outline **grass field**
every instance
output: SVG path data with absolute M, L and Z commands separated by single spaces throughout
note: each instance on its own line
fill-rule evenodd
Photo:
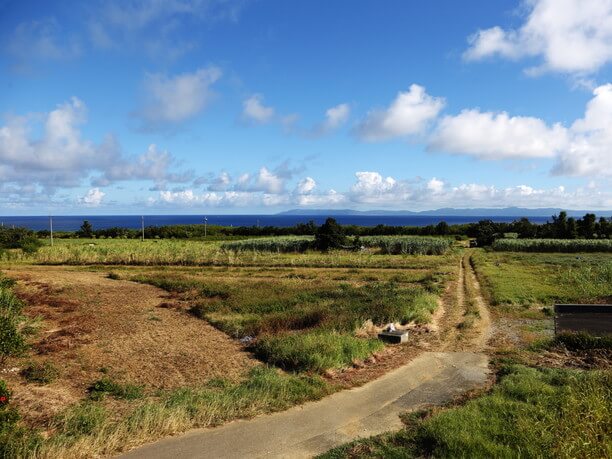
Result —
M 609 301 L 612 296 L 611 256 L 604 253 L 570 254 L 468 251 L 453 246 L 440 255 L 390 255 L 376 248 L 363 251 L 297 252 L 222 249 L 220 241 L 148 240 L 62 240 L 31 255 L 8 251 L 1 267 L 21 280 L 16 287 L 27 306 L 23 312 L 37 318 L 38 333 L 29 338 L 31 352 L 8 362 L 24 370 L 4 377 L 13 391 L 11 405 L 20 409 L 23 420 L 17 420 L 12 409 L 0 412 L 5 425 L 0 430 L 0 457 L 86 457 L 105 455 L 193 427 L 217 425 L 229 420 L 280 410 L 336 391 L 338 369 L 361 365 L 384 346 L 373 336 L 385 323 L 428 323 L 449 281 L 457 278 L 461 256 L 475 267 L 484 294 L 490 301 L 495 324 L 491 345 L 509 358 L 531 346 L 534 360 L 542 350 L 533 345 L 548 336 L 551 320 L 546 310 L 556 301 Z M 576 457 L 608 455 L 610 413 L 609 372 L 534 369 L 517 365 L 508 367 L 492 393 L 450 410 L 437 410 L 422 419 L 412 418 L 405 430 L 330 452 L 330 457 L 508 456 L 512 444 L 528 456 L 547 456 L 546 451 Z M 469 301 L 475 285 L 465 285 L 468 303 L 464 320 L 472 319 Z M 588 419 L 588 433 L 576 433 L 577 419 Z M 510 342 L 495 338 L 501 332 L 511 335 Z
M 390 322 L 405 324 L 409 322 L 427 323 L 438 304 L 438 295 L 453 271 L 453 257 L 437 257 L 438 263 L 428 269 L 400 270 L 390 268 L 382 269 L 320 269 L 298 268 L 281 270 L 268 268 L 188 269 L 172 273 L 151 269 L 137 275 L 117 271 L 119 276 L 128 275 L 130 279 L 154 285 L 175 294 L 192 305 L 191 312 L 233 337 L 253 339 L 252 351 L 266 362 L 290 370 L 323 370 L 351 365 L 354 360 L 362 360 L 383 346 L 378 340 L 366 337 L 356 337 L 355 333 L 367 320 L 380 327 Z
M 2 270 L 20 279 L 17 289 L 27 305 L 26 313 L 39 316 L 39 332 L 28 340 L 32 350 L 22 357 L 10 359 L 9 364 L 25 370 L 6 376 L 22 418 L 0 429 L 1 456 L 64 457 L 88 457 L 105 454 L 194 427 L 215 425 L 229 420 L 274 411 L 323 396 L 339 388 L 319 372 L 353 366 L 384 346 L 371 334 L 387 322 L 428 322 L 447 281 L 456 274 L 459 253 L 454 249 L 443 255 L 385 255 L 378 250 L 287 253 L 223 250 L 219 241 L 145 240 L 61 240 L 28 256 L 17 251 L 6 252 Z M 214 358 L 214 352 L 223 353 L 223 359 Z
M 301 254 L 250 250 L 241 251 L 223 250 L 221 241 L 168 240 L 97 239 L 63 239 L 55 241 L 55 246 L 45 245 L 34 254 L 26 254 L 18 250 L 6 250 L 0 260 L 11 263 L 32 263 L 82 265 L 101 264 L 105 265 L 184 266 L 277 266 L 314 267 L 353 267 L 357 268 L 380 267 L 407 268 L 436 266 L 439 262 L 432 256 L 401 256 L 381 254 L 379 249 L 368 250 L 364 252 L 336 251 L 325 253 L 310 251 Z M 245 243 L 249 243 L 262 239 L 248 239 Z
M 566 254 L 479 252 L 473 259 L 476 270 L 480 276 L 492 305 L 537 305 L 550 306 L 556 302 L 603 302 L 612 300 L 612 256 L 608 254 Z

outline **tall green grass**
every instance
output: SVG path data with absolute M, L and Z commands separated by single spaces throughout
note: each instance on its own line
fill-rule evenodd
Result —
M 493 243 L 492 248 L 497 251 L 537 252 L 564 252 L 568 253 L 587 252 L 612 252 L 612 240 L 606 239 L 532 239 L 498 239 Z
M 224 250 L 236 252 L 250 251 L 257 252 L 267 252 L 288 253 L 292 252 L 299 253 L 304 252 L 312 248 L 314 240 L 312 237 L 290 236 L 281 236 L 277 237 L 250 239 L 221 243 L 221 249 Z
M 552 369 L 538 369 L 516 366 L 505 369 L 505 375 L 489 394 L 468 402 L 462 406 L 437 412 L 425 419 L 414 417 L 403 431 L 357 442 L 331 451 L 321 457 L 328 459 L 370 457 L 411 457 L 512 458 L 541 458 L 612 457 L 612 371 L 583 371 Z
M 303 333 L 296 333 L 273 336 L 265 336 L 259 339 L 254 348 L 256 356 L 269 363 L 285 369 L 303 371 L 307 370 L 322 371 L 332 368 L 340 368 L 350 366 L 355 360 L 362 360 L 368 357 L 374 352 L 383 348 L 383 344 L 380 340 L 358 338 L 346 333 L 319 331 Z
M 433 255 L 442 255 L 451 247 L 452 241 L 447 238 L 424 237 L 416 236 L 363 236 L 360 241 L 367 247 L 376 247 L 380 248 L 382 253 L 387 254 Z

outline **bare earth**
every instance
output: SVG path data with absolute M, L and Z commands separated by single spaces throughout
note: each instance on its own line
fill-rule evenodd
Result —
M 62 376 L 59 380 L 47 386 L 16 384 L 14 398 L 25 414 L 44 419 L 68 404 L 83 398 L 88 385 L 107 374 L 120 381 L 137 383 L 149 389 L 197 386 L 214 377 L 237 379 L 258 362 L 244 352 L 239 344 L 205 322 L 190 315 L 163 291 L 152 286 L 126 281 L 108 279 L 104 273 L 61 267 L 35 267 L 3 269 L 5 275 L 19 280 L 17 290 L 28 306 L 25 311 L 30 316 L 41 316 L 45 319 L 37 341 L 34 345 L 35 355 L 32 360 L 50 360 L 61 370 Z

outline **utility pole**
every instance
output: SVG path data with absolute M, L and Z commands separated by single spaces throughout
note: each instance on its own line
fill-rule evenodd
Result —
M 206 239 L 207 233 L 207 218 L 205 215 L 204 220 L 204 228 L 205 232 L 204 236 Z
M 50 235 L 50 243 L 52 247 L 54 242 L 53 239 L 53 223 L 52 216 L 49 217 Z
M 145 236 L 144 229 L 144 216 L 141 216 L 141 239 L 144 243 Z

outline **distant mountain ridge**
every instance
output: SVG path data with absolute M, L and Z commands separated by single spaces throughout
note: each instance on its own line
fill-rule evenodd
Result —
M 587 213 L 593 213 L 599 216 L 609 217 L 612 216 L 612 210 L 595 211 L 585 210 L 569 210 L 558 208 L 538 208 L 534 209 L 515 207 L 507 207 L 505 208 L 469 208 L 465 209 L 449 208 L 444 208 L 433 210 L 419 211 L 395 210 L 373 210 L 363 211 L 348 209 L 294 209 L 278 213 L 277 215 L 315 215 L 319 216 L 323 215 L 340 216 L 350 215 L 393 216 L 447 216 L 484 217 L 550 217 L 564 210 L 566 211 L 568 216 L 577 217 L 581 217 Z

